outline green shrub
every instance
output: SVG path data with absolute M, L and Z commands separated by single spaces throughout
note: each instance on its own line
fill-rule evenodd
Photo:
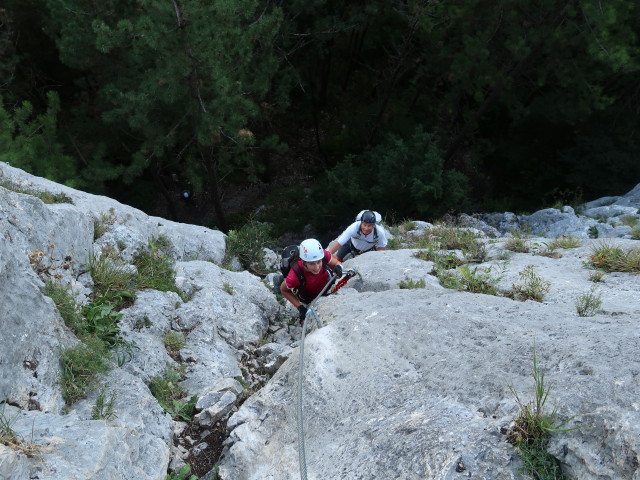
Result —
M 601 309 L 602 303 L 601 296 L 595 292 L 595 288 L 591 288 L 590 291 L 578 296 L 575 303 L 577 312 L 580 317 L 589 317 L 594 315 Z
M 549 414 L 545 408 L 552 386 L 545 383 L 544 374 L 538 367 L 537 356 L 534 344 L 533 355 L 533 369 L 532 374 L 534 382 L 534 400 L 527 403 L 523 402 L 513 387 L 509 387 L 515 398 L 520 408 L 520 412 L 512 427 L 507 433 L 507 439 L 518 451 L 523 461 L 522 473 L 538 480 L 558 480 L 565 479 L 557 459 L 547 452 L 550 434 L 570 431 L 576 428 L 563 428 L 571 419 L 559 423 L 555 407 Z
M 227 249 L 225 263 L 229 263 L 233 257 L 237 257 L 245 269 L 253 268 L 259 273 L 267 273 L 264 264 L 264 254 L 263 249 L 273 242 L 271 235 L 271 227 L 253 220 L 248 222 L 239 229 L 229 231 L 226 241 L 226 245 Z
M 61 375 L 58 382 L 62 389 L 62 394 L 67 406 L 80 399 L 85 397 L 89 389 L 94 387 L 97 381 L 97 375 L 100 373 L 105 373 L 109 370 L 108 355 L 103 343 L 98 340 L 86 339 L 85 342 L 63 350 L 60 355 L 60 362 L 62 369 Z
M 590 257 L 590 261 L 593 266 L 606 272 L 625 272 L 640 273 L 640 248 L 625 250 L 619 247 L 615 247 L 609 244 L 603 242 L 592 249 L 592 253 Z
M 403 135 L 388 134 L 375 146 L 357 155 L 347 155 L 315 182 L 310 197 L 308 211 L 334 212 L 351 211 L 360 211 L 363 197 L 372 205 L 385 205 L 388 212 L 405 212 L 415 218 L 435 218 L 451 210 L 463 210 L 468 203 L 468 178 L 458 171 L 445 168 L 443 155 L 431 135 L 419 126 Z M 313 214 L 310 220 L 319 232 L 336 226 L 335 217 Z
M 399 282 L 399 288 L 402 289 L 414 289 L 425 288 L 426 286 L 426 281 L 423 279 L 416 281 L 407 277 L 405 280 Z

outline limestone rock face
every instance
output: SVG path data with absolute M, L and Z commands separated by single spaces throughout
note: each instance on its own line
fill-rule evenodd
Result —
M 172 368 L 184 373 L 185 400 L 197 394 L 196 410 L 202 431 L 227 427 L 229 436 L 218 468 L 221 480 L 283 480 L 300 478 L 299 453 L 303 444 L 309 479 L 517 479 L 521 460 L 503 435 L 520 411 L 513 390 L 526 402 L 533 399 L 532 363 L 534 346 L 550 392 L 548 407 L 577 429 L 552 436 L 549 449 L 569 476 L 583 480 L 640 480 L 640 360 L 637 343 L 640 314 L 640 276 L 635 273 L 608 273 L 597 284 L 590 280 L 589 258 L 599 241 L 590 236 L 608 237 L 611 247 L 639 248 L 631 226 L 640 206 L 640 186 L 623 196 L 593 201 L 579 208 L 545 209 L 525 217 L 508 213 L 461 217 L 461 224 L 481 235 L 490 260 L 468 270 L 495 275 L 495 287 L 505 292 L 524 280 L 521 273 L 532 267 L 548 287 L 540 303 L 457 291 L 442 287 L 431 262 L 418 259 L 412 249 L 366 253 L 343 264 L 360 273 L 335 294 L 321 299 L 316 306 L 319 323 L 309 320 L 302 379 L 298 378 L 301 328 L 286 323 L 299 315 L 288 303 L 281 304 L 262 279 L 245 271 L 229 271 L 220 266 L 226 250 L 224 233 L 150 216 L 111 199 L 73 190 L 0 163 L 0 176 L 23 190 L 65 194 L 73 203 L 47 205 L 35 196 L 0 187 L 0 412 L 17 436 L 40 446 L 42 455 L 33 458 L 0 444 L 0 478 L 62 480 L 165 480 L 168 468 L 180 468 L 189 457 L 208 447 L 199 437 L 187 448 L 177 440 L 188 427 L 173 420 L 152 394 L 150 384 Z M 130 347 L 113 355 L 111 369 L 85 397 L 64 409 L 60 384 L 59 352 L 79 342 L 45 292 L 45 282 L 54 279 L 67 287 L 81 305 L 91 301 L 94 285 L 88 266 L 91 256 L 107 250 L 118 251 L 128 270 L 134 257 L 152 242 L 167 242 L 179 292 L 137 291 L 135 301 L 118 312 L 120 336 Z M 528 225 L 533 230 L 531 253 L 505 252 L 509 231 Z M 541 254 L 551 237 L 570 234 L 580 238 L 580 245 L 553 258 Z M 578 317 L 576 301 L 587 292 L 599 295 L 602 304 L 590 317 Z M 301 380 L 304 444 L 299 442 L 295 408 Z M 101 395 L 114 401 L 112 415 L 95 414 Z M 432 224 L 417 220 L 406 238 L 422 235 Z M 168 333 L 179 333 L 185 341 L 182 347 L 166 346 Z M 214 470 L 202 478 L 218 478 Z
M 563 235 L 572 235 L 579 238 L 632 238 L 631 228 L 624 224 L 623 219 L 631 220 L 636 222 L 640 220 L 640 183 L 635 188 L 623 196 L 605 197 L 584 204 L 579 207 L 577 213 L 571 206 L 565 206 L 560 209 L 554 208 L 547 208 L 528 215 L 516 215 L 511 212 L 480 214 L 478 220 L 485 222 L 487 226 L 496 228 L 503 236 L 510 235 L 512 231 L 521 230 L 537 236 L 553 238 Z
M 514 254 L 503 273 L 502 289 L 520 280 L 518 273 L 530 264 L 551 287 L 543 302 L 515 301 L 508 298 L 461 292 L 430 286 L 405 291 L 390 281 L 389 265 L 395 265 L 395 282 L 404 276 L 418 278 L 432 270 L 431 262 L 413 263 L 410 259 L 400 260 L 398 252 L 371 252 L 344 263 L 344 267 L 369 273 L 368 280 L 319 301 L 318 314 L 323 326 L 312 331 L 305 341 L 303 392 L 304 445 L 308 478 L 368 479 L 372 478 L 437 479 L 477 478 L 515 479 L 521 461 L 503 434 L 520 411 L 511 388 L 526 402 L 533 400 L 532 362 L 534 345 L 547 383 L 551 388 L 548 411 L 557 406 L 559 418 L 580 429 L 554 436 L 549 448 L 567 474 L 580 479 L 635 479 L 640 477 L 640 428 L 637 331 L 640 314 L 640 279 L 636 273 L 609 274 L 596 290 L 602 297 L 602 309 L 593 317 L 578 317 L 575 299 L 592 288 L 584 265 L 596 240 L 586 240 L 582 247 L 564 251 L 561 259 L 529 254 Z M 297 407 L 299 349 L 260 392 L 250 398 L 228 422 L 232 434 L 220 465 L 220 475 L 223 480 L 296 479 L 300 476 Z M 636 245 L 633 241 L 618 240 L 624 249 Z M 498 266 L 497 260 L 478 267 Z
M 181 224 L 150 216 L 108 198 L 91 195 L 34 176 L 0 163 L 0 177 L 14 186 L 12 190 L 0 186 L 0 413 L 18 437 L 40 446 L 41 456 L 28 458 L 19 450 L 0 446 L 0 478 L 33 478 L 63 480 L 110 480 L 115 478 L 163 480 L 174 451 L 174 422 L 150 392 L 149 384 L 169 368 L 181 369 L 186 377 L 180 386 L 190 395 L 200 395 L 222 381 L 242 377 L 241 356 L 246 344 L 257 344 L 281 309 L 275 298 L 259 278 L 247 272 L 230 272 L 219 267 L 225 252 L 225 234 L 207 228 Z M 126 269 L 136 270 L 129 262 L 152 242 L 168 242 L 182 293 L 139 290 L 132 305 L 118 312 L 120 337 L 129 343 L 128 350 L 115 351 L 110 372 L 98 378 L 98 385 L 82 399 L 64 409 L 60 380 L 60 352 L 80 342 L 61 317 L 53 300 L 44 294 L 46 281 L 60 282 L 81 305 L 90 302 L 94 283 L 88 268 L 90 258 L 108 250 L 117 251 Z M 13 190 L 65 194 L 73 203 L 45 204 L 37 196 Z M 169 332 L 180 332 L 186 340 L 182 350 L 169 352 L 163 341 Z M 113 399 L 113 411 L 109 418 L 93 421 L 100 394 L 105 402 Z M 227 392 L 232 401 L 208 420 L 207 426 L 236 409 L 237 395 Z

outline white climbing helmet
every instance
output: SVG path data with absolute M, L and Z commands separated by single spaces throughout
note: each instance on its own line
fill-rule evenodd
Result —
M 299 250 L 299 254 L 301 259 L 306 262 L 311 262 L 315 261 L 320 260 L 324 257 L 324 252 L 320 242 L 314 239 L 308 239 L 303 241 L 300 245 Z

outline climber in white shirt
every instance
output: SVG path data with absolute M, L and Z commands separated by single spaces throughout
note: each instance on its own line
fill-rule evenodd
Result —
M 345 229 L 343 233 L 328 246 L 328 251 L 334 254 L 341 262 L 349 258 L 369 251 L 380 250 L 384 250 L 387 244 L 387 240 L 384 228 L 379 223 L 382 217 L 378 213 L 370 210 L 366 210 L 359 213 L 355 222 Z

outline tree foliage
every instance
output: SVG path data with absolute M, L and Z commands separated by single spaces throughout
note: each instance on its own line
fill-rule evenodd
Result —
M 534 209 L 559 192 L 583 192 L 585 197 L 622 193 L 638 176 L 637 106 L 640 93 L 640 17 L 636 3 L 622 0 L 478 0 L 439 2 L 428 0 L 376 0 L 348 2 L 333 0 L 299 0 L 264 2 L 253 0 L 170 0 L 9 0 L 0 13 L 0 92 L 4 99 L 1 135 L 15 165 L 82 185 L 98 190 L 102 184 L 116 192 L 148 192 L 161 198 L 176 218 L 177 188 L 186 184 L 197 196 L 202 220 L 214 209 L 217 226 L 225 227 L 224 197 L 237 185 L 264 177 L 265 170 L 283 169 L 296 173 L 288 186 L 317 183 L 312 199 L 297 197 L 302 205 L 312 204 L 325 223 L 352 216 L 366 204 L 375 210 L 432 217 L 470 201 L 481 208 Z M 38 158 L 47 141 L 51 146 L 49 171 Z M 58 100 L 47 99 L 48 90 L 55 90 Z M 31 137 L 39 121 L 44 127 Z
M 32 104 L 26 100 L 12 112 L 8 111 L 0 104 L 0 161 L 5 162 L 39 176 L 74 187 L 85 187 L 84 183 L 79 177 L 75 158 L 65 154 L 57 136 L 57 116 L 60 108 L 58 96 L 53 92 L 48 93 L 48 107 L 46 112 L 38 115 L 34 113 Z
M 165 174 L 180 172 L 199 190 L 206 190 L 223 226 L 224 214 L 220 206 L 220 180 L 226 176 L 239 171 L 251 178 L 260 172 L 260 164 L 254 161 L 256 150 L 272 146 L 276 143 L 270 135 L 256 141 L 254 133 L 248 128 L 250 123 L 268 115 L 273 100 L 268 96 L 274 90 L 273 77 L 278 67 L 272 42 L 277 31 L 281 14 L 277 8 L 265 9 L 255 0 L 163 2 L 112 0 L 88 3 L 81 0 L 46 0 L 52 19 L 52 31 L 60 32 L 57 41 L 63 62 L 89 73 L 95 96 L 87 107 L 99 110 L 102 121 L 127 129 L 127 135 L 122 139 L 129 154 L 123 172 L 124 180 L 129 183 L 144 173 L 151 174 L 159 191 L 165 196 L 170 206 L 173 202 L 165 178 Z
M 330 210 L 339 215 L 337 220 L 344 221 L 362 206 L 373 205 L 385 205 L 385 210 L 389 215 L 399 218 L 406 216 L 413 218 L 435 218 L 449 211 L 462 211 L 467 205 L 468 186 L 466 177 L 457 171 L 445 169 L 442 153 L 432 140 L 431 136 L 418 127 L 411 135 L 404 138 L 394 134 L 388 134 L 383 142 L 370 150 L 359 155 L 350 155 L 328 172 L 314 193 L 313 198 L 316 202 L 328 205 Z M 326 228 L 330 225 L 319 225 Z

